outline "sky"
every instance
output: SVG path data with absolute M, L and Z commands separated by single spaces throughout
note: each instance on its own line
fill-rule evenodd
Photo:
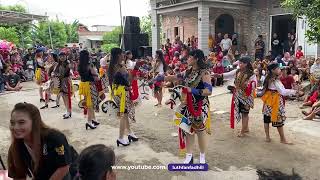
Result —
M 120 19 L 119 0 L 53 0 L 0 0 L 0 5 L 12 5 L 19 4 L 25 6 L 27 10 L 31 13 L 42 15 L 45 15 L 46 11 L 50 19 L 56 19 L 58 16 L 58 19 L 69 23 L 74 21 L 76 18 L 81 23 L 89 27 L 93 25 L 120 25 Z M 137 16 L 141 17 L 147 15 L 150 9 L 149 4 L 149 0 L 121 0 L 122 8 L 122 12 L 123 16 Z

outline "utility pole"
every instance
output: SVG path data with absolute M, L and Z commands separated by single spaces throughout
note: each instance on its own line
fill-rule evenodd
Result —
M 49 35 L 50 39 L 51 49 L 53 49 L 53 44 L 51 32 L 51 23 L 48 19 L 47 21 L 48 25 Z M 47 17 L 47 12 L 45 14 Z
M 123 38 L 124 40 L 123 36 L 124 38 L 123 33 L 124 33 L 123 26 L 122 11 L 121 0 L 119 0 L 120 15 L 121 25 L 121 35 L 120 48 L 123 49 Z

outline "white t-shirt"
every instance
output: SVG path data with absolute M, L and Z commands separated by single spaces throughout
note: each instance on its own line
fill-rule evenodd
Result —
M 223 51 L 228 50 L 231 48 L 232 44 L 232 40 L 229 38 L 225 39 L 222 39 L 221 42 L 222 49 Z
M 156 72 L 160 74 L 164 74 L 164 66 L 162 62 L 160 62 L 158 67 L 155 72 Z
M 126 66 L 128 68 L 126 69 L 133 70 L 136 64 L 137 63 L 133 61 L 129 59 L 128 58 Z

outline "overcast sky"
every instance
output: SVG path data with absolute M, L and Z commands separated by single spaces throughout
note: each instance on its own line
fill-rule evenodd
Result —
M 10 5 L 19 4 L 25 6 L 28 11 L 32 13 L 43 15 L 47 12 L 51 19 L 57 17 L 61 20 L 68 22 L 72 22 L 73 20 L 78 19 L 82 23 L 90 27 L 92 25 L 120 25 L 119 0 L 84 0 L 86 1 L 78 0 L 0 0 L 0 4 L 5 5 Z M 149 4 L 149 0 L 122 0 L 122 10 L 123 16 L 142 16 L 147 15 L 150 9 Z

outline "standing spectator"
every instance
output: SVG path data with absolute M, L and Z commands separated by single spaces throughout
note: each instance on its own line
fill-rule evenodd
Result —
M 222 51 L 229 51 L 230 47 L 231 49 L 232 44 L 232 40 L 229 38 L 228 34 L 225 34 L 224 37 L 224 39 L 222 39 L 220 44 Z
M 210 34 L 208 40 L 208 45 L 209 51 L 213 51 L 214 45 L 215 44 L 212 34 Z
M 34 68 L 33 69 L 35 68 L 35 64 L 34 57 L 35 57 L 33 53 L 33 48 L 28 48 L 28 52 L 27 53 L 23 58 L 23 61 L 24 67 L 23 67 L 26 71 L 27 67 L 29 67 L 31 64 Z
M 236 33 L 235 32 L 232 36 L 232 53 L 235 54 L 235 52 L 238 48 L 238 39 L 236 38 L 238 38 Z
M 5 84 L 4 69 L 4 64 L 2 60 L 2 56 L 0 54 L 0 92 L 1 94 L 4 90 L 5 88 Z
M 223 38 L 222 35 L 222 33 L 218 33 L 217 36 L 216 40 L 216 44 L 219 45 L 221 42 Z
M 294 34 L 292 34 L 290 35 L 289 44 L 289 49 L 290 55 L 294 55 L 295 53 L 295 49 L 296 39 Z
M 278 37 L 277 33 L 274 33 L 273 36 L 271 44 L 272 50 L 272 58 L 274 58 L 278 56 L 280 53 L 281 55 L 281 46 L 280 39 Z
M 263 36 L 261 35 L 259 35 L 257 40 L 255 42 L 255 59 L 259 59 L 262 60 L 264 58 L 265 44 L 263 40 Z
M 217 77 L 212 78 L 212 85 L 215 86 L 222 86 L 223 84 L 223 78 L 224 68 L 221 63 L 222 62 L 216 62 L 218 63 L 214 66 L 213 71 L 214 73 L 220 75 Z
M 9 66 L 7 70 L 8 74 L 8 75 L 6 79 L 6 89 L 9 91 L 20 91 L 22 89 L 22 85 L 21 84 L 19 75 L 18 75 L 15 73 L 13 71 Z

